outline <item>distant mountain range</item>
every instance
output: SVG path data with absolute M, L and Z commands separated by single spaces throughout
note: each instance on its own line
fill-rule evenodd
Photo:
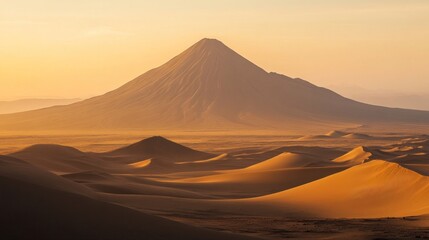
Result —
M 31 98 L 33 99 L 22 99 L 10 101 L 0 101 L 0 114 L 4 114 L 21 112 L 26 111 L 49 107 L 59 105 L 65 105 L 80 101 L 81 100 L 77 98 L 69 99 L 37 99 Z

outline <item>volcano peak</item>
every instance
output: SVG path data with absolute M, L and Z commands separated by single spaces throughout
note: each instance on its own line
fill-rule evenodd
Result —
M 141 75 L 117 89 L 103 95 L 70 105 L 45 109 L 29 112 L 0 116 L 0 130 L 7 129 L 90 129 L 97 128 L 101 129 L 200 130 L 291 130 L 304 128 L 321 129 L 332 129 L 340 126 L 354 126 L 358 123 L 363 124 L 393 122 L 426 124 L 429 120 L 429 112 L 385 108 L 361 103 L 345 98 L 327 89 L 318 87 L 301 79 L 294 79 L 278 74 L 270 74 L 216 39 L 204 38 L 164 64 Z M 155 137 L 156 142 L 164 140 Z

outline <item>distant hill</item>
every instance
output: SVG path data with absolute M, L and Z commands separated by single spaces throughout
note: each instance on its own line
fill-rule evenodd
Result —
M 65 105 L 80 101 L 80 99 L 75 98 L 73 99 L 23 99 L 11 101 L 0 101 L 0 114 L 4 114 L 21 112 L 26 111 L 44 108 L 59 105 Z

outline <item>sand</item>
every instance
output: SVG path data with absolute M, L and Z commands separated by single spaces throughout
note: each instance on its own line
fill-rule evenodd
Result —
M 59 207 L 68 206 L 64 199 L 75 199 L 76 203 L 85 205 L 89 201 L 96 206 L 111 208 L 111 204 L 120 205 L 121 211 L 131 211 L 136 222 L 130 229 L 137 229 L 139 225 L 142 230 L 132 230 L 127 236 L 132 240 L 135 232 L 146 231 L 150 237 L 162 228 L 165 220 L 153 222 L 155 230 L 150 230 L 137 224 L 154 215 L 161 216 L 199 227 L 230 231 L 255 237 L 278 238 L 278 231 L 269 234 L 268 223 L 275 225 L 280 218 L 294 235 L 283 234 L 284 236 L 318 238 L 332 237 L 358 239 L 365 236 L 379 236 L 377 230 L 363 228 L 364 219 L 396 218 L 429 214 L 429 164 L 427 154 L 429 150 L 428 137 L 423 135 L 396 135 L 388 137 L 373 133 L 370 140 L 358 138 L 343 138 L 349 134 L 343 131 L 342 136 L 328 138 L 315 147 L 313 139 L 304 140 L 292 135 L 279 142 L 275 137 L 250 136 L 222 141 L 223 137 L 215 136 L 196 136 L 176 137 L 183 144 L 158 136 L 124 144 L 114 142 L 116 135 L 105 138 L 105 146 L 111 146 L 103 151 L 85 151 L 63 145 L 49 144 L 30 146 L 0 158 L 2 183 L 6 186 L 22 186 L 20 192 L 11 192 L 15 200 L 20 193 L 26 199 L 32 199 L 33 207 L 40 209 L 39 193 L 48 196 L 45 204 L 56 198 L 56 206 L 43 214 L 39 212 L 31 213 L 46 226 L 66 228 L 73 224 L 67 220 L 62 226 L 47 220 L 60 214 L 76 219 L 80 216 L 85 217 L 90 211 L 70 213 Z M 338 232 L 302 233 L 316 225 L 314 218 L 329 226 L 354 222 L 358 227 Z M 191 239 L 204 229 L 192 228 L 189 232 L 183 229 L 186 239 Z M 105 227 L 111 224 L 100 219 L 101 224 L 93 228 L 116 236 Z M 238 219 L 249 224 L 238 229 L 229 223 L 230 219 Z M 70 230 L 73 236 L 92 235 L 92 229 L 77 233 Z M 169 234 L 182 227 L 191 228 L 187 225 L 177 225 L 164 234 Z M 111 211 L 106 209 L 94 214 L 101 218 Z M 116 231 L 131 230 L 120 224 Z M 194 219 L 209 219 L 204 225 Z M 29 229 L 36 226 L 26 223 L 22 228 Z M 411 227 L 401 225 L 401 228 L 411 232 Z M 264 230 L 248 221 L 262 224 Z M 25 209 L 29 206 L 20 204 L 16 208 Z M 385 222 L 386 229 L 394 222 Z M 253 229 L 248 232 L 240 231 L 248 228 Z M 19 214 L 14 219 L 25 218 Z M 299 227 L 304 222 L 308 228 Z M 177 224 L 168 220 L 165 224 Z M 84 200 L 74 198 L 80 195 Z M 356 229 L 364 229 L 366 234 Z M 214 237 L 218 233 L 208 233 Z M 97 135 L 95 139 L 104 139 Z M 376 144 L 368 146 L 363 143 Z M 227 235 L 221 239 L 229 239 Z M 339 135 L 335 132 L 329 135 Z

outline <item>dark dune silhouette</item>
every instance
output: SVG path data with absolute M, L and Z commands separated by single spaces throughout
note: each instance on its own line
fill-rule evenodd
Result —
M 148 158 L 160 158 L 168 160 L 172 162 L 180 160 L 184 160 L 191 161 L 207 159 L 211 158 L 216 156 L 216 155 L 195 150 L 169 140 L 163 137 L 159 136 L 155 136 L 143 140 L 139 142 L 121 148 L 107 153 L 108 155 L 117 156 L 136 156 L 141 159 Z
M 89 239 L 93 240 L 100 239 L 106 240 L 111 239 L 145 239 L 156 240 L 185 239 L 189 240 L 210 239 L 216 240 L 221 239 L 253 239 L 253 238 L 205 230 L 170 221 L 159 217 L 152 216 L 130 209 L 116 205 L 99 201 L 79 195 L 51 189 L 3 177 L 0 177 L 0 187 L 2 194 L 0 201 L 0 209 L 1 213 L 0 220 L 0 233 L 3 239 Z

